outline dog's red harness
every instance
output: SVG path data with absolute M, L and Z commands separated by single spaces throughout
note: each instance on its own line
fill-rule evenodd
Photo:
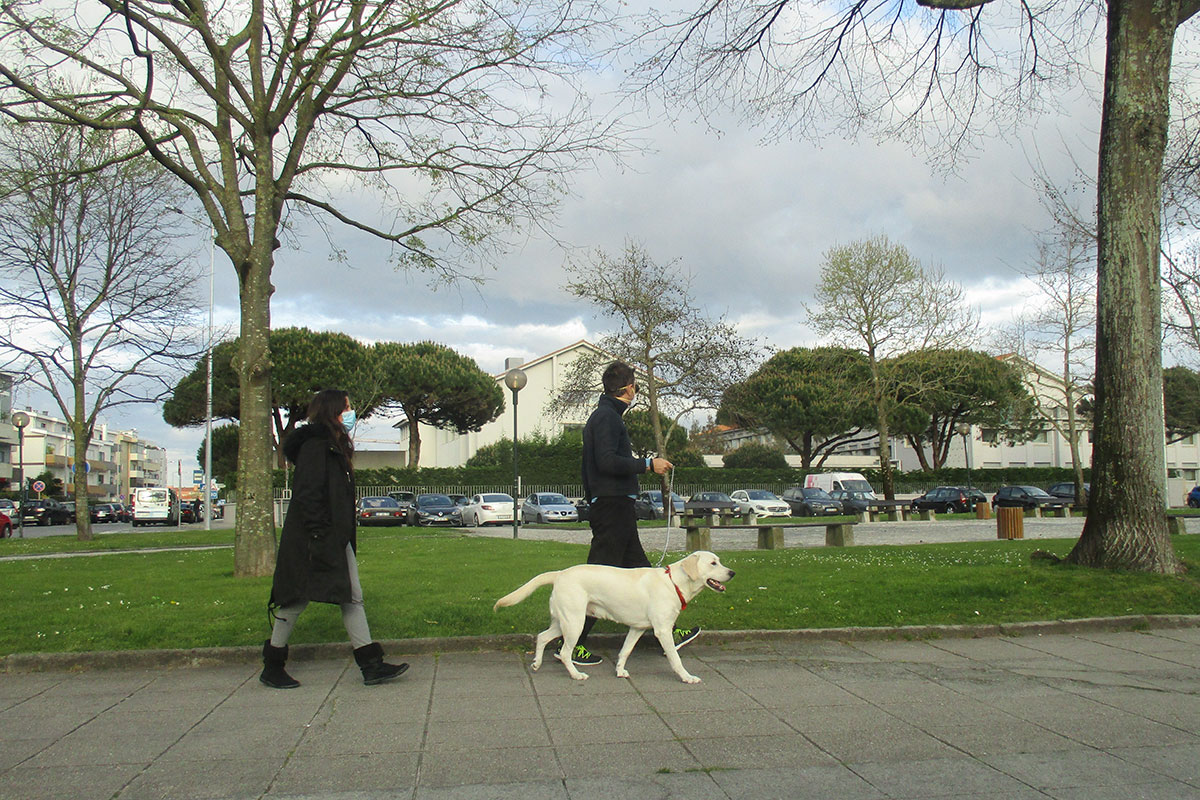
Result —
M 681 591 L 670 576 L 671 571 L 669 565 L 664 569 L 674 588 L 681 603 L 681 611 L 686 609 L 687 603 Z

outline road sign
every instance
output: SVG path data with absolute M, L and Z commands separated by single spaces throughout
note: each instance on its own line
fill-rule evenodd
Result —
M 203 470 L 193 470 L 193 485 L 197 487 L 202 487 L 204 484 L 204 474 Z
M 46 489 L 46 485 L 42 480 L 37 480 L 32 483 L 31 487 L 35 493 L 40 493 Z

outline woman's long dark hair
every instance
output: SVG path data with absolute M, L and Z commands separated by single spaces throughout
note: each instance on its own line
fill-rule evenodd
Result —
M 325 428 L 351 468 L 354 450 L 353 444 L 340 420 L 341 414 L 347 408 L 348 395 L 346 391 L 335 389 L 324 389 L 315 394 L 308 405 L 307 414 L 308 423 Z

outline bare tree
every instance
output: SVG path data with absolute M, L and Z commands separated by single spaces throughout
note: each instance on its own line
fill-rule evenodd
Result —
M 603 352 L 586 354 L 572 362 L 554 402 L 554 408 L 577 407 L 594 401 L 603 367 L 615 357 L 633 366 L 645 380 L 644 390 L 657 451 L 663 457 L 669 457 L 659 414 L 678 425 L 681 418 L 699 410 L 717 410 L 726 387 L 744 378 L 760 352 L 756 343 L 742 336 L 723 316 L 713 320 L 692 298 L 690 278 L 675 261 L 659 264 L 638 244 L 627 241 L 619 257 L 598 250 L 591 259 L 567 264 L 567 290 L 617 323 L 618 329 L 601 337 L 597 344 Z
M 830 336 L 836 344 L 864 352 L 870 372 L 869 383 L 879 437 L 879 459 L 885 497 L 895 499 L 890 444 L 890 419 L 896 403 L 897 387 L 883 360 L 916 350 L 947 349 L 970 342 L 977 327 L 976 315 L 965 306 L 961 287 L 949 281 L 937 270 L 927 269 L 904 248 L 880 236 L 827 250 L 812 308 L 808 308 L 811 324 L 819 333 Z
M 1036 291 L 1031 307 L 1013 324 L 1013 351 L 1027 362 L 1020 371 L 1042 419 L 1067 441 L 1074 473 L 1077 505 L 1085 502 L 1083 470 L 1085 458 L 1081 451 L 1080 438 L 1089 427 L 1080 420 L 1079 405 L 1091 392 L 1095 359 L 1094 339 L 1096 320 L 1095 240 L 1086 227 L 1071 222 L 1082 215 L 1072 214 L 1064 218 L 1039 241 L 1037 260 L 1022 274 Z M 1052 360 L 1057 366 L 1056 380 L 1047 383 L 1038 364 Z
M 169 393 L 170 379 L 201 347 L 193 277 L 172 248 L 178 235 L 173 218 L 161 210 L 179 194 L 176 182 L 148 158 L 124 161 L 117 137 L 109 133 L 26 124 L 6 127 L 0 137 L 0 314 L 0 354 L 6 370 L 50 395 L 72 431 L 77 537 L 91 540 L 87 479 L 87 454 L 100 414 L 122 404 L 157 402 Z
M 103 129 L 127 130 L 196 197 L 239 278 L 241 322 L 236 368 L 240 387 L 239 509 L 235 542 L 235 575 L 257 577 L 273 570 L 275 550 L 271 496 L 270 307 L 272 259 L 291 214 L 309 214 L 321 224 L 337 223 L 393 244 L 398 262 L 451 280 L 463 271 L 446 257 L 446 247 L 459 244 L 477 253 L 497 230 L 545 217 L 567 171 L 615 145 L 610 122 L 594 122 L 570 79 L 588 66 L 586 49 L 604 16 L 594 0 L 532 0 L 524 3 L 448 0 L 416 5 L 388 0 L 317 3 L 277 0 L 233 4 L 144 0 L 102 0 L 94 7 L 71 3 L 51 9 L 37 0 L 13 0 L 0 6 L 0 102 L 9 116 Z
M 1104 4 L 1078 0 L 1000 2 L 993 0 L 866 0 L 810 6 L 787 0 L 703 0 L 698 10 L 656 28 L 667 36 L 646 63 L 646 80 L 701 103 L 747 96 L 743 106 L 782 132 L 807 132 L 809 126 L 831 117 L 856 130 L 868 124 L 886 136 L 900 136 L 937 156 L 958 154 L 980 130 L 1015 129 L 1046 101 L 1045 90 L 1076 83 L 1104 23 L 1106 54 L 1098 165 L 1098 298 L 1093 483 L 1088 520 L 1070 561 L 1091 566 L 1120 567 L 1174 574 L 1184 569 L 1170 542 L 1164 515 L 1162 429 L 1160 242 L 1162 173 L 1168 130 L 1172 55 L 1177 28 L 1200 11 L 1200 0 L 1112 0 Z

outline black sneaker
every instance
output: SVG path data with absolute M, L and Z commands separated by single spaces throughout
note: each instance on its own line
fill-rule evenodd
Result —
M 578 666 L 591 666 L 603 663 L 603 658 L 591 652 L 583 645 L 576 645 L 573 652 L 572 663 Z M 563 642 L 559 638 L 555 652 L 560 652 Z
M 692 642 L 702 632 L 699 626 L 688 628 L 675 628 L 673 632 L 673 638 L 677 650 Z

